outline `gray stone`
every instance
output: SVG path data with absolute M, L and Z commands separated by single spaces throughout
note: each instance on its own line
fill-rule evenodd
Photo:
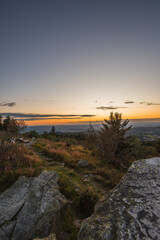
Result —
M 57 185 L 57 175 L 54 171 L 50 172 L 43 171 L 39 177 L 35 178 L 27 178 L 23 176 L 12 185 L 12 187 L 0 195 L 0 240 L 31 240 L 36 237 L 47 237 L 51 233 L 56 233 L 60 224 L 66 207 L 67 201 L 63 195 L 57 190 L 55 188 Z
M 120 182 L 113 190 L 108 196 L 103 197 L 103 199 L 97 203 L 95 210 L 92 216 L 87 219 L 83 221 L 78 237 L 78 240 L 154 240 L 160 240 L 160 158 L 152 158 L 150 159 L 142 160 L 134 162 Z
M 77 164 L 79 167 L 84 167 L 89 165 L 87 164 L 89 164 L 87 160 L 80 159 Z

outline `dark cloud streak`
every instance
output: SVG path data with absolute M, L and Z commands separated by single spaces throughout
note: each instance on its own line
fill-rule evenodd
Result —
M 145 104 L 149 106 L 155 106 L 160 105 L 160 103 L 148 102 L 144 102 L 146 101 L 138 103 L 141 104 Z
M 6 103 L 5 101 L 4 103 L 0 103 L 0 106 L 4 106 L 13 107 L 16 105 L 16 102 L 8 102 Z
M 132 101 L 125 101 L 124 104 L 134 104 L 136 102 Z
M 113 106 L 99 106 L 101 107 L 97 107 L 97 109 L 104 110 L 114 110 L 118 109 L 127 108 L 127 107 Z
M 8 115 L 16 118 L 24 118 L 28 119 L 26 118 L 39 119 L 37 118 L 42 119 L 67 119 L 71 118 L 70 119 L 82 118 L 89 117 L 93 117 L 97 115 L 79 115 L 69 114 L 65 115 L 61 114 L 42 114 L 26 113 L 14 113 L 8 112 L 6 113 L 0 113 L 0 115 L 4 116 L 4 117 Z
M 72 118 L 73 117 L 67 118 L 60 117 L 58 118 L 54 117 L 56 118 L 23 118 L 24 121 L 30 121 L 43 120 L 50 120 L 48 119 L 55 120 L 60 120 L 65 119 L 69 120 L 74 119 L 82 119 L 82 117 L 78 117 Z M 16 118 L 17 121 L 22 120 L 21 118 L 17 119 L 19 118 Z

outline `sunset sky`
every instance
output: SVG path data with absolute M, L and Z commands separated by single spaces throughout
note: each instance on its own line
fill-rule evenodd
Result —
M 100 121 L 107 117 L 111 111 L 121 112 L 124 118 L 134 119 L 141 118 L 160 118 L 160 0 L 57 0 L 6 0 L 1 2 L 0 16 L 0 115 L 6 116 L 8 114 L 18 119 L 24 119 L 28 125 L 47 124 L 58 124 L 72 122 Z

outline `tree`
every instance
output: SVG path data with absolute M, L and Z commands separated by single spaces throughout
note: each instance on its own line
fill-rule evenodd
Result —
M 0 130 L 3 130 L 2 117 L 0 114 Z
M 117 165 L 122 165 L 125 161 L 124 151 L 126 144 L 126 139 L 125 134 L 131 127 L 132 126 L 127 127 L 129 121 L 128 119 L 124 120 L 122 120 L 122 114 L 121 114 L 117 112 L 115 113 L 111 112 L 109 118 L 109 120 L 104 119 L 104 123 L 102 123 L 102 127 L 100 129 L 96 134 L 97 138 L 97 144 L 98 154 L 103 160 L 108 162 L 109 163 Z
M 3 129 L 8 132 L 10 132 L 14 134 L 18 134 L 20 131 L 25 129 L 26 127 L 26 125 L 24 121 L 22 120 L 18 121 L 12 118 L 8 115 L 6 118 L 6 119 L 3 120 Z
M 55 132 L 55 127 L 53 125 L 50 132 L 51 135 L 55 135 L 56 131 Z

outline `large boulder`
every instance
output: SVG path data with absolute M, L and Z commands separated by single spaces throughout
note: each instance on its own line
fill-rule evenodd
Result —
M 95 208 L 95 211 L 92 216 L 85 220 L 83 222 L 79 233 L 78 240 L 154 240 L 160 240 L 160 158 L 152 158 L 150 159 L 142 160 L 134 162 L 120 182 L 113 190 L 109 195 L 104 197 L 101 201 L 99 201 Z
M 56 189 L 57 183 L 57 175 L 54 171 L 49 172 L 43 171 L 39 177 L 35 178 L 27 178 L 23 176 L 12 185 L 12 187 L 0 195 L 0 240 L 31 240 L 36 237 L 40 237 L 40 238 L 48 236 L 51 232 L 56 233 L 61 222 L 65 209 L 67 202 L 64 196 Z

